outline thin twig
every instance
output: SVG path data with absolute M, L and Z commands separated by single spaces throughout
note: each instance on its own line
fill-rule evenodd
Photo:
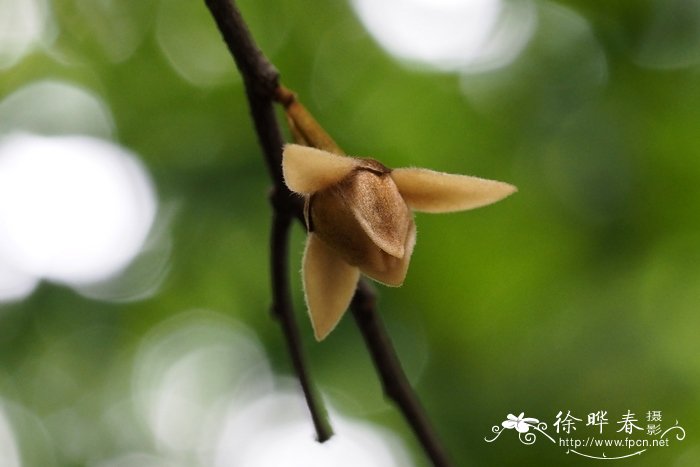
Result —
M 405 374 L 389 337 L 379 315 L 376 310 L 376 302 L 374 288 L 363 278 L 359 283 L 351 303 L 351 307 L 357 324 L 362 334 L 382 383 L 385 395 L 396 404 L 415 433 L 428 455 L 436 466 L 448 466 L 449 462 L 445 451 L 441 444 Z M 338 154 L 345 154 L 331 137 L 297 99 L 294 93 L 280 85 L 277 91 L 277 100 L 285 107 L 293 132 L 311 146 Z
M 376 369 L 379 374 L 385 395 L 397 405 L 422 445 L 426 453 L 436 467 L 447 467 L 451 465 L 449 458 L 408 380 L 403 370 L 380 316 L 376 311 L 376 297 L 372 286 L 363 279 L 359 283 L 351 304 L 353 315 L 372 357 Z
M 333 431 L 328 420 L 327 412 L 307 370 L 301 347 L 299 331 L 294 318 L 290 297 L 288 271 L 288 252 L 290 225 L 293 219 L 289 209 L 285 212 L 276 208 L 273 213 L 273 219 L 271 245 L 271 264 L 273 280 L 273 309 L 279 320 L 288 344 L 288 349 L 298 378 L 303 390 L 316 432 L 318 442 L 323 442 L 327 440 L 333 435 Z
M 271 268 L 273 297 L 272 310 L 280 322 L 294 368 L 303 390 L 319 443 L 328 440 L 333 434 L 323 402 L 314 387 L 308 373 L 297 326 L 294 318 L 288 278 L 288 242 L 290 225 L 295 210 L 299 211 L 298 202 L 283 182 L 281 167 L 281 154 L 283 140 L 274 111 L 273 98 L 279 79 L 278 73 L 257 47 L 238 10 L 231 0 L 205 0 L 211 12 L 244 80 L 249 105 L 256 132 L 265 157 L 266 165 L 274 184 L 271 200 L 274 208 L 271 242 Z

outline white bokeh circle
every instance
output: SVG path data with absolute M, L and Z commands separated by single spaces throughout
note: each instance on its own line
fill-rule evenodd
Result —
M 16 271 L 15 278 L 24 276 L 77 285 L 105 280 L 120 272 L 139 252 L 154 221 L 157 205 L 154 189 L 145 169 L 134 155 L 123 148 L 105 141 L 85 136 L 67 136 L 47 137 L 25 134 L 12 134 L 0 141 L 0 262 L 4 264 L 0 271 Z
M 530 1 L 508 2 L 501 0 L 353 0 L 352 4 L 360 20 L 381 46 L 399 59 L 445 71 L 478 71 L 498 68 L 506 65 L 516 58 L 528 42 L 534 31 L 537 17 L 535 7 Z

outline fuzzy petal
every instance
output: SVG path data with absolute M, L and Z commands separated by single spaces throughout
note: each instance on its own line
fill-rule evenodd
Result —
M 377 248 L 372 251 L 359 266 L 361 271 L 370 278 L 389 286 L 396 287 L 401 286 L 405 279 L 416 240 L 416 233 L 415 224 L 411 218 L 404 244 L 404 256 L 401 258 L 396 258 Z
M 291 191 L 302 194 L 310 194 L 323 189 L 340 181 L 354 169 L 358 164 L 357 160 L 349 157 L 341 156 L 310 147 L 291 144 L 287 144 L 284 148 L 282 160 L 284 181 Z
M 322 340 L 332 331 L 348 308 L 359 279 L 359 269 L 346 263 L 335 251 L 324 243 L 317 235 L 310 233 L 307 238 L 303 262 L 303 278 L 306 301 L 315 336 L 318 341 Z
M 397 258 L 403 258 L 405 254 L 404 245 L 412 215 L 391 177 L 387 174 L 380 175 L 368 170 L 358 170 L 342 183 L 342 191 L 347 203 L 360 225 L 370 238 L 380 249 Z
M 327 189 L 312 195 L 309 201 L 309 217 L 313 232 L 328 246 L 334 249 L 342 258 L 347 263 L 354 266 L 359 266 L 372 256 L 374 251 L 379 249 L 363 229 L 353 213 L 343 193 L 340 185 L 335 185 Z
M 496 202 L 517 191 L 516 187 L 506 183 L 469 176 L 444 173 L 418 168 L 404 168 L 392 170 L 391 175 L 408 206 L 416 210 L 435 213 L 465 210 L 476 208 Z

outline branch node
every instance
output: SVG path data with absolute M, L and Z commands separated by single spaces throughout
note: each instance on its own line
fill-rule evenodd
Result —
M 275 89 L 274 99 L 279 103 L 286 109 L 287 108 L 296 101 L 296 94 L 284 86 L 280 85 Z

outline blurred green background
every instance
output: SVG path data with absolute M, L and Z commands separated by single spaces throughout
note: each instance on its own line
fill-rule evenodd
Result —
M 417 214 L 418 241 L 406 283 L 397 290 L 379 286 L 380 309 L 410 378 L 457 465 L 583 465 L 598 462 L 568 452 L 540 435 L 531 447 L 520 442 L 514 430 L 505 430 L 494 443 L 485 441 L 509 414 L 539 418 L 553 437 L 559 410 L 580 418 L 575 435 L 583 439 L 597 432 L 584 424 L 588 413 L 607 410 L 609 422 L 601 438 L 620 438 L 621 416 L 631 410 L 644 430 L 648 411 L 661 411 L 663 430 L 678 422 L 688 436 L 619 463 L 643 466 L 700 466 L 700 344 L 700 219 L 696 211 L 700 203 L 700 2 L 695 0 L 575 1 L 420 0 L 308 2 L 245 0 L 239 5 L 262 49 L 281 71 L 282 78 L 349 154 L 375 157 L 391 167 L 419 166 L 507 181 L 518 186 L 519 192 L 501 203 L 471 212 L 446 215 Z M 59 135 L 88 135 L 130 152 L 154 194 L 135 203 L 158 203 L 144 221 L 149 236 L 108 277 L 71 279 L 35 268 L 23 270 L 28 286 L 11 288 L 10 242 L 0 252 L 0 402 L 0 466 L 126 466 L 429 465 L 399 413 L 386 401 L 353 320 L 346 318 L 324 343 L 315 343 L 305 313 L 298 274 L 305 232 L 295 225 L 290 258 L 297 316 L 314 377 L 330 406 L 337 435 L 327 446 L 318 446 L 291 372 L 279 327 L 269 316 L 267 177 L 249 118 L 241 80 L 203 1 L 147 0 L 0 0 L 0 161 L 8 158 L 7 141 L 19 133 L 41 135 L 60 143 Z M 0 242 L 13 227 L 7 213 L 23 202 L 6 191 L 0 214 Z M 587 454 L 628 455 L 636 449 L 579 449 Z M 54 221 L 75 240 L 70 220 Z M 636 438 L 654 438 L 639 430 Z

